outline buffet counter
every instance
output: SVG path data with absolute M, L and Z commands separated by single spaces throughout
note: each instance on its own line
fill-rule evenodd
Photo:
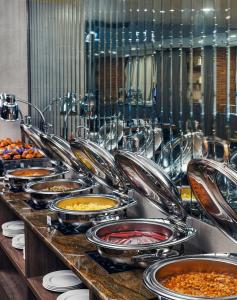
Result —
M 57 298 L 58 294 L 44 289 L 42 285 L 42 279 L 45 274 L 56 270 L 70 268 L 83 282 L 90 291 L 90 300 L 98 299 L 141 300 L 151 300 L 157 298 L 145 288 L 142 281 L 143 269 L 133 269 L 122 271 L 108 272 L 92 258 L 88 254 L 96 250 L 95 246 L 88 242 L 83 234 L 66 235 L 47 225 L 49 221 L 49 217 L 54 218 L 54 213 L 48 210 L 34 210 L 27 204 L 25 200 L 29 200 L 29 195 L 22 193 L 4 193 L 0 198 L 0 225 L 8 221 L 19 219 L 23 220 L 25 224 L 26 247 L 24 260 L 20 251 L 11 247 L 11 240 L 1 234 L 0 241 L 0 254 L 6 257 L 4 264 L 8 264 L 6 268 L 0 265 L 0 299 L 37 299 L 52 300 Z

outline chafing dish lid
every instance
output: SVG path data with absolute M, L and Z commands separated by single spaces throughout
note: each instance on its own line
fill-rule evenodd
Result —
M 40 136 L 45 148 L 47 148 L 48 152 L 47 154 L 50 159 L 54 161 L 60 161 L 65 165 L 72 170 L 76 172 L 80 172 L 81 170 L 81 166 L 78 161 L 74 155 L 68 142 L 62 138 L 56 135 L 52 134 L 47 134 L 41 133 Z
M 35 146 L 43 151 L 46 155 L 48 154 L 48 150 L 44 145 L 42 142 L 40 135 L 43 132 L 37 128 L 31 125 L 20 124 L 21 128 L 26 135 L 29 139 Z
M 174 215 L 180 219 L 184 219 L 186 217 L 186 213 L 184 209 L 181 204 L 181 201 L 179 193 L 175 185 L 160 167 L 151 160 L 143 156 L 126 151 L 119 151 L 115 156 L 116 163 L 130 183 L 133 188 L 140 194 L 144 196 L 154 203 L 161 211 L 167 215 Z
M 106 150 L 97 144 L 89 140 L 84 139 L 80 138 L 78 140 L 70 143 L 71 148 L 75 156 L 80 164 L 82 168 L 85 172 L 90 174 L 100 183 L 114 190 L 119 190 L 126 191 L 126 185 L 121 174 L 117 168 L 115 164 L 114 157 Z
M 213 160 L 203 159 L 199 159 L 190 161 L 187 174 L 190 185 L 195 196 L 207 214 L 214 223 L 221 231 L 235 242 L 237 241 L 237 215 L 236 211 L 237 207 L 236 203 L 237 195 L 237 175 L 235 171 L 227 165 Z

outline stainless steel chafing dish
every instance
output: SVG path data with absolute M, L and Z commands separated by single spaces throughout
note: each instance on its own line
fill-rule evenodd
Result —
M 83 193 L 88 192 L 93 188 L 95 187 L 95 183 L 91 180 L 87 179 L 79 179 L 75 180 L 67 179 L 56 179 L 58 180 L 39 181 L 35 182 L 31 182 L 26 185 L 25 192 L 29 193 L 31 194 L 31 198 L 35 203 L 40 204 L 44 204 L 60 196 L 65 196 L 69 195 L 73 196 L 74 195 Z M 56 187 L 60 187 L 60 185 L 68 189 L 66 190 L 62 190 L 54 191 L 53 188 Z
M 209 254 L 207 255 L 203 255 L 185 256 L 177 258 L 173 258 L 165 260 L 161 262 L 156 263 L 150 266 L 144 273 L 143 279 L 146 286 L 149 290 L 156 294 L 159 300 L 204 300 L 208 299 L 219 300 L 236 300 L 237 295 L 226 297 L 218 297 L 214 298 L 212 297 L 208 298 L 204 297 L 197 297 L 181 294 L 166 288 L 162 285 L 162 281 L 167 277 L 175 275 L 184 273 L 197 272 L 217 272 L 222 274 L 225 273 L 231 274 L 237 278 L 237 260 L 230 255 L 226 254 Z
M 228 237 L 234 242 L 237 243 L 237 192 L 237 174 L 235 169 L 224 163 L 217 162 L 213 160 L 203 159 L 190 161 L 187 174 L 189 183 L 196 198 L 204 210 L 216 227 L 217 227 Z
M 101 197 L 105 196 L 108 198 L 114 199 L 118 204 L 110 209 L 93 211 L 83 211 L 63 209 L 59 207 L 61 199 L 56 200 L 50 204 L 50 208 L 57 213 L 60 222 L 68 222 L 80 227 L 80 224 L 91 226 L 94 223 L 103 222 L 109 220 L 122 218 L 126 216 L 126 210 L 132 206 L 135 205 L 136 201 L 128 197 L 126 193 L 126 186 L 121 175 L 116 168 L 114 158 L 110 153 L 93 142 L 82 139 L 77 139 L 79 140 L 70 144 L 73 154 L 76 159 L 78 165 L 83 172 L 89 177 L 94 177 L 96 181 L 110 189 L 111 193 L 104 195 L 99 194 L 89 195 L 91 197 Z M 83 197 L 88 196 L 83 194 Z
M 128 219 L 126 220 L 112 221 L 105 224 L 100 224 L 89 229 L 86 234 L 88 240 L 97 246 L 98 251 L 100 255 L 107 258 L 116 263 L 125 263 L 131 265 L 136 265 L 141 267 L 145 267 L 155 261 L 169 257 L 179 255 L 179 246 L 184 242 L 194 236 L 195 230 L 190 228 L 185 235 L 182 231 L 169 221 L 164 219 Z M 167 237 L 165 241 L 158 241 L 154 243 L 140 244 L 133 244 L 127 245 L 111 243 L 103 240 L 103 235 L 113 233 L 121 232 L 125 230 L 127 231 L 156 232 Z M 178 245 L 178 247 L 173 247 Z
M 9 182 L 10 187 L 14 190 L 24 191 L 26 184 L 32 181 L 55 178 L 62 178 L 60 177 L 69 171 L 65 168 L 51 167 L 43 168 L 45 167 L 30 167 L 32 168 L 27 168 L 23 169 L 19 168 L 18 169 L 8 170 L 5 175 L 4 180 L 5 182 Z M 17 171 L 29 170 L 39 170 L 37 169 L 44 170 L 45 170 L 49 172 L 49 174 L 40 176 L 33 176 L 15 175 L 13 174 Z
M 90 226 L 94 224 L 106 222 L 110 220 L 118 219 L 122 218 L 126 216 L 126 209 L 127 209 L 136 203 L 132 200 L 109 194 L 88 194 L 90 195 L 84 194 L 86 195 L 80 196 L 60 199 L 50 202 L 49 207 L 52 211 L 56 212 L 58 216 L 58 220 L 62 223 L 69 223 L 75 226 Z M 93 198 L 105 198 L 113 200 L 116 204 L 112 207 L 107 209 L 102 209 L 93 211 L 79 210 L 72 210 L 61 208 L 60 205 L 63 202 L 61 201 L 78 199 L 82 198 L 85 199 L 86 197 Z
M 145 266 L 155 260 L 162 259 L 169 256 L 179 255 L 182 244 L 194 236 L 196 232 L 194 228 L 189 228 L 185 223 L 186 213 L 181 204 L 180 196 L 176 187 L 161 168 L 160 168 L 152 161 L 144 157 L 130 152 L 120 151 L 114 156 L 117 166 L 131 185 L 140 195 L 144 196 L 144 201 L 151 201 L 154 205 L 160 209 L 163 214 L 168 217 L 165 219 L 135 219 L 110 222 L 102 225 L 100 224 L 88 230 L 86 235 L 89 241 L 96 245 L 101 255 L 111 259 L 112 261 L 132 264 L 136 264 L 140 266 Z M 122 231 L 125 227 L 128 231 L 137 228 L 141 228 L 143 227 L 149 230 L 154 227 L 156 232 L 165 232 L 167 235 L 167 240 L 153 244 L 141 245 L 120 245 L 104 241 L 101 237 L 103 232 L 117 232 Z

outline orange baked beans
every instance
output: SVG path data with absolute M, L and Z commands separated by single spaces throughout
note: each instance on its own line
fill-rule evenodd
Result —
M 191 296 L 208 297 L 224 297 L 237 295 L 237 278 L 229 274 L 223 273 L 224 274 L 212 272 L 210 273 L 200 272 L 192 272 L 188 273 L 180 274 L 166 278 L 162 283 L 165 287 L 178 293 L 187 295 Z

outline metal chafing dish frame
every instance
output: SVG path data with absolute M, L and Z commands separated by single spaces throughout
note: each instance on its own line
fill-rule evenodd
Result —
M 237 274 L 237 265 L 236 254 L 230 254 L 210 254 L 194 255 L 184 256 L 176 258 L 172 258 L 164 260 L 161 262 L 157 262 L 150 266 L 146 269 L 143 275 L 143 281 L 146 287 L 151 291 L 156 294 L 159 300 L 204 300 L 208 299 L 213 300 L 236 300 L 237 295 L 225 297 L 209 297 L 211 298 L 189 296 L 187 295 L 181 294 L 166 288 L 159 282 L 157 280 L 157 272 L 170 266 L 172 266 L 173 275 L 177 269 L 175 269 L 175 264 L 181 264 L 180 268 L 184 271 L 184 266 L 182 269 L 182 262 L 191 262 L 198 261 L 199 271 L 201 268 L 201 262 L 206 261 L 204 262 L 208 262 L 214 263 L 218 270 L 218 264 L 225 264 L 230 266 L 234 266 L 236 269 L 236 276 Z M 223 267 L 219 267 L 219 271 L 223 271 Z M 205 263 L 205 272 L 207 267 Z M 210 270 L 214 270 L 211 267 Z
M 55 168 L 51 167 L 31 167 L 27 168 L 20 168 L 8 170 L 6 171 L 5 178 L 9 179 L 13 178 L 14 179 L 33 180 L 38 179 L 38 180 L 42 178 L 52 178 L 58 175 Z M 12 173 L 19 170 L 33 170 L 31 169 L 35 170 L 39 170 L 38 169 L 46 170 L 50 171 L 50 174 L 46 175 L 38 176 L 19 176 L 11 174 Z
M 24 170 L 21 168 L 13 169 L 7 171 L 4 177 L 4 181 L 9 183 L 10 187 L 14 189 L 24 190 L 25 185 L 31 181 L 37 181 L 45 179 L 58 178 L 59 178 L 68 172 L 69 171 L 65 168 L 51 167 L 32 167 L 23 169 L 42 169 L 52 171 L 51 174 L 42 176 L 17 176 L 10 174 L 18 170 Z
M 145 246 L 145 249 L 139 245 L 135 251 L 130 251 L 129 246 L 128 246 L 126 251 L 126 246 L 122 247 L 118 245 L 106 243 L 101 240 L 97 237 L 97 232 L 103 227 L 108 227 L 112 224 L 119 224 L 120 221 L 110 222 L 104 225 L 98 225 L 95 227 L 90 229 L 86 234 L 89 241 L 96 245 L 102 256 L 108 257 L 112 260 L 130 264 L 136 264 L 143 267 L 152 261 L 162 259 L 170 255 L 178 255 L 180 253 L 171 248 L 174 246 L 180 246 L 185 242 L 194 237 L 196 230 L 187 226 L 184 222 L 186 218 L 186 213 L 181 204 L 180 196 L 176 187 L 163 170 L 152 161 L 142 156 L 126 151 L 119 151 L 115 156 L 116 165 L 121 171 L 123 175 L 135 190 L 158 207 L 160 211 L 167 215 L 167 219 L 151 219 L 146 222 L 155 222 L 160 225 L 167 226 L 174 232 L 174 238 L 162 243 L 157 243 L 155 251 L 153 247 L 149 248 L 149 245 Z M 123 259 L 122 254 L 124 250 L 128 255 Z M 141 222 L 145 222 L 145 219 L 140 219 Z M 127 221 L 122 219 L 121 223 L 125 222 Z M 135 222 L 139 222 L 138 218 Z
M 48 202 L 60 196 L 66 196 L 64 197 L 71 195 L 71 196 L 82 193 L 87 192 L 95 187 L 96 185 L 92 180 L 86 179 L 74 179 L 76 180 L 68 179 L 55 179 L 57 180 L 40 181 L 36 181 L 28 183 L 25 188 L 25 192 L 29 193 L 30 194 L 33 201 L 37 203 Z M 77 189 L 76 187 L 72 189 L 64 191 L 43 191 L 42 189 L 38 189 L 34 188 L 38 185 L 45 186 L 55 185 L 66 184 L 78 185 Z
M 155 261 L 163 259 L 169 257 L 176 256 L 180 255 L 180 248 L 181 244 L 187 241 L 194 236 L 195 232 L 196 231 L 191 228 L 188 229 L 188 233 L 184 236 L 180 238 L 180 233 L 175 225 L 165 219 L 127 219 L 115 221 L 111 221 L 105 224 L 100 224 L 95 226 L 91 228 L 86 232 L 86 236 L 88 240 L 97 246 L 98 251 L 100 255 L 111 260 L 116 263 L 123 263 L 131 265 L 135 265 L 144 268 Z M 108 231 L 110 226 L 125 224 L 125 225 L 131 223 L 136 223 L 150 225 L 159 226 L 163 229 L 170 230 L 172 233 L 170 237 L 167 240 L 155 243 L 139 245 L 120 245 L 107 242 L 100 239 L 97 234 L 99 231 L 106 228 Z
M 76 159 L 78 167 L 89 177 L 94 177 L 96 181 L 104 186 L 108 187 L 112 190 L 111 194 L 106 194 L 106 197 L 120 199 L 120 204 L 118 207 L 109 209 L 90 212 L 82 211 L 72 211 L 60 209 L 56 206 L 60 199 L 53 201 L 49 204 L 49 208 L 53 211 L 57 213 L 60 222 L 69 222 L 77 224 L 81 223 L 90 225 L 95 224 L 109 220 L 123 218 L 126 214 L 127 209 L 136 204 L 136 201 L 125 195 L 127 194 L 120 192 L 126 188 L 125 185 L 121 184 L 122 180 L 119 176 L 116 169 L 114 159 L 112 155 L 109 152 L 93 142 L 82 139 L 78 139 L 78 141 L 72 142 L 70 145 L 73 155 L 72 160 Z M 103 194 L 97 194 L 98 197 L 103 197 Z M 102 165 L 98 160 L 103 159 Z M 97 195 L 94 194 L 89 196 L 92 197 Z M 80 155 L 77 153 L 80 152 Z
M 49 203 L 49 209 L 57 213 L 58 218 L 59 222 L 64 223 L 69 223 L 76 226 L 80 226 L 83 225 L 88 227 L 99 223 L 103 223 L 112 220 L 117 220 L 124 217 L 126 214 L 126 209 L 131 207 L 137 203 L 133 200 L 128 198 L 128 199 L 123 198 L 117 194 L 118 195 L 106 194 L 86 194 L 82 196 L 82 198 L 91 197 L 95 198 L 98 197 L 103 197 L 111 199 L 117 202 L 117 205 L 108 209 L 103 209 L 95 211 L 87 211 L 69 210 L 58 207 L 57 204 L 64 200 L 76 198 L 74 197 L 67 197 L 55 200 Z M 80 199 L 80 196 L 75 197 Z

